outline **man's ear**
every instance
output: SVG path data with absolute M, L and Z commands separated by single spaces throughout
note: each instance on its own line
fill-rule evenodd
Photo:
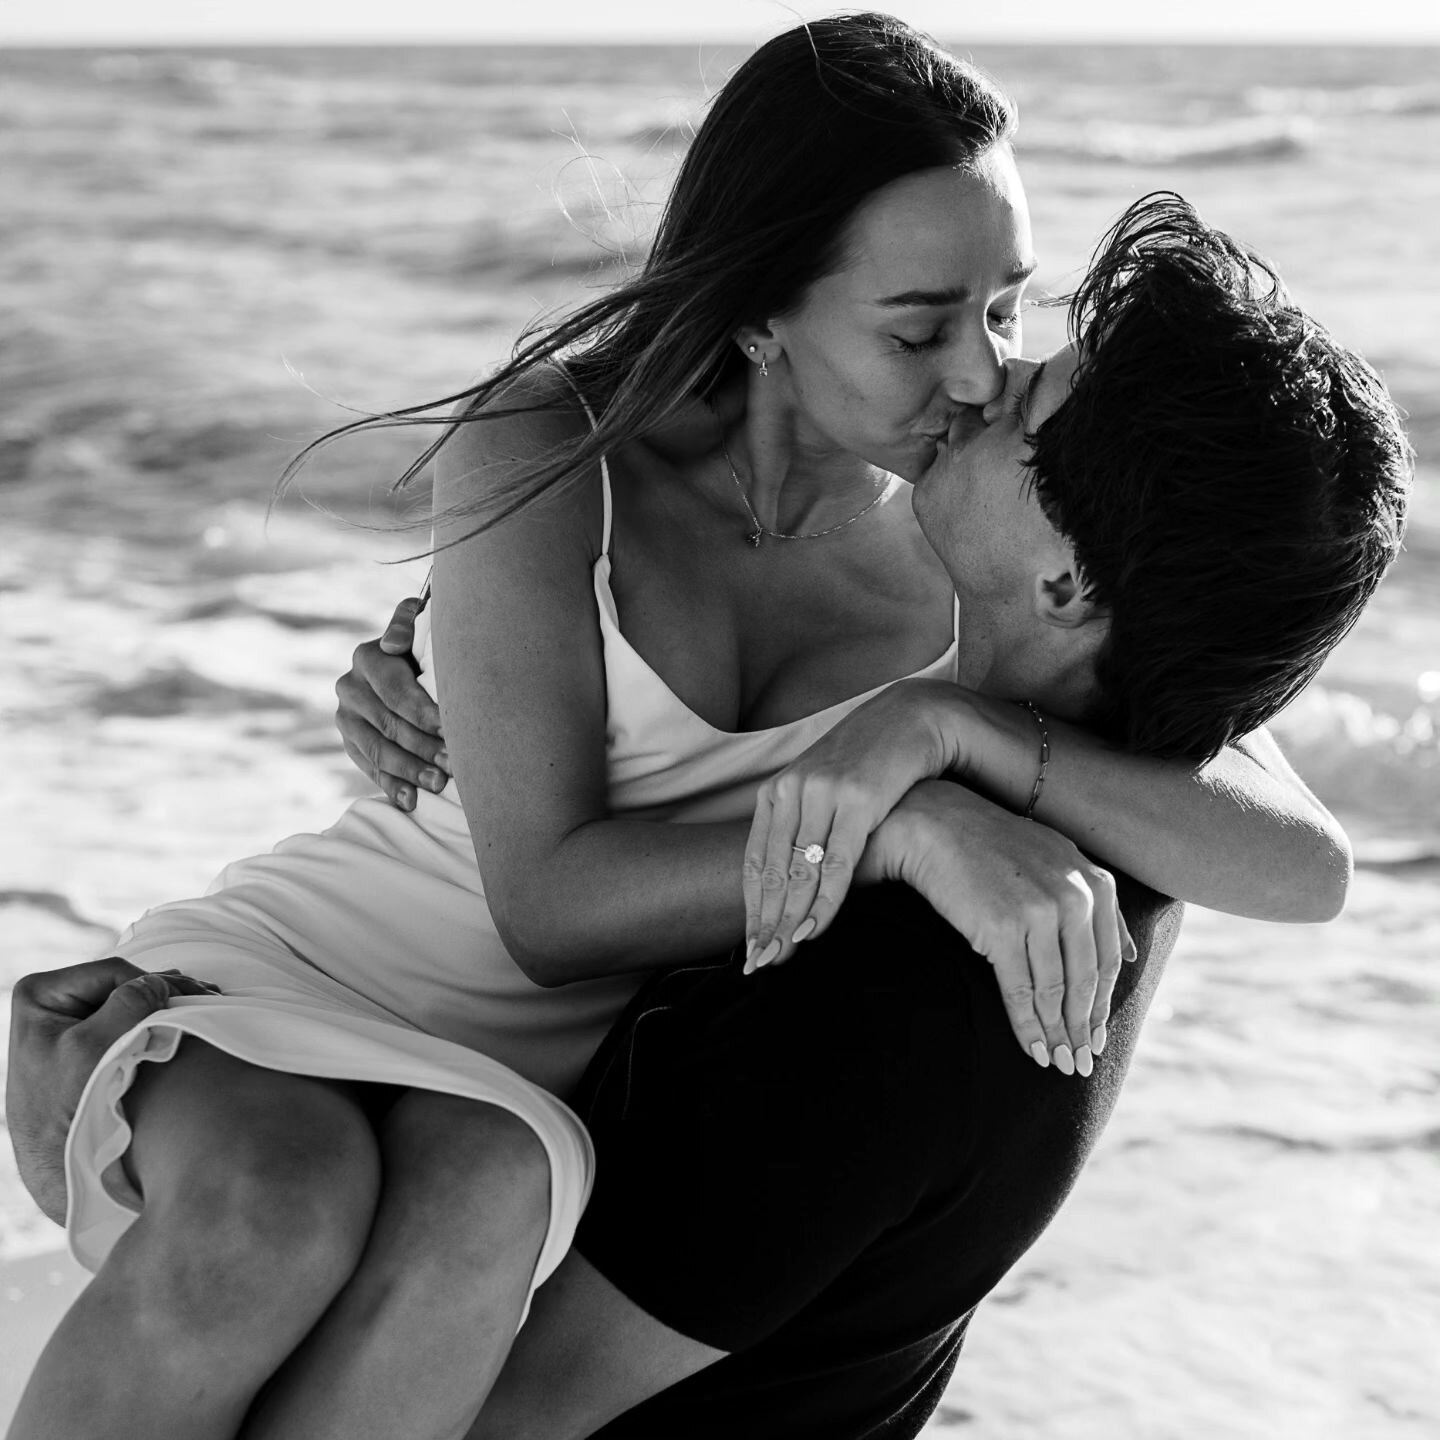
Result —
M 1071 553 L 1057 558 L 1057 562 L 1034 578 L 1034 604 L 1036 616 L 1044 623 L 1061 629 L 1077 629 L 1083 626 L 1109 620 L 1109 608 L 1093 600 L 1083 575 Z

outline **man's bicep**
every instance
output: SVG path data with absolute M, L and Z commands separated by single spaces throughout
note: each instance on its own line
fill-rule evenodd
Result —
M 727 1353 L 682 1335 L 660 1322 L 631 1301 L 574 1250 L 535 1296 L 530 1316 L 517 1337 L 503 1371 L 467 1440 L 574 1440 L 594 1434 L 616 1416 L 721 1359 Z

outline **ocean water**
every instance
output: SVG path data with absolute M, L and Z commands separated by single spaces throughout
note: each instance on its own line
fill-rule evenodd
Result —
M 294 447 L 353 408 L 390 408 L 454 392 L 494 361 L 534 315 L 603 284 L 642 252 L 663 193 L 706 102 L 741 53 L 712 47 L 8 53 L 0 56 L 0 162 L 8 179 L 0 226 L 0 512 L 0 631 L 6 639 L 6 830 L 0 837 L 0 989 L 28 970 L 88 958 L 139 909 L 201 888 L 224 860 L 325 822 L 362 784 L 338 752 L 330 722 L 333 677 L 423 571 L 423 535 L 394 533 L 394 519 L 423 515 L 423 492 L 398 508 L 385 488 L 412 448 L 406 435 L 335 450 L 306 479 L 306 495 L 265 518 L 275 475 Z M 1094 239 L 1131 199 L 1167 187 L 1273 258 L 1302 302 L 1381 369 L 1408 414 L 1421 465 L 1407 550 L 1368 615 L 1275 729 L 1298 768 L 1354 834 L 1361 866 L 1349 915 L 1330 927 L 1275 927 L 1192 913 L 1118 1117 L 1068 1210 L 987 1308 L 933 1431 L 990 1437 L 1422 1435 L 1440 1426 L 1432 1372 L 1440 1344 L 1436 963 L 1440 953 L 1440 54 L 1432 48 L 1030 47 L 968 51 L 1012 90 L 1022 110 L 1019 150 L 1041 255 L 1038 289 L 1060 292 L 1078 276 Z M 0 1258 L 48 1250 L 59 1238 L 31 1207 L 0 1158 Z M 1030 349 L 1055 342 L 1057 317 L 1040 309 L 1027 322 Z

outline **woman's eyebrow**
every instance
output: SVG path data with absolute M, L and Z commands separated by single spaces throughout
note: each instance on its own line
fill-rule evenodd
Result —
M 883 308 L 893 308 L 931 306 L 936 307 L 962 303 L 971 297 L 971 287 L 960 285 L 930 290 L 917 288 L 879 299 L 871 303 Z M 1005 278 L 1006 288 L 1023 283 L 1027 280 L 1037 267 L 1038 262 L 1032 261 L 1015 267 Z
M 1032 372 L 1022 392 L 1019 403 L 1019 410 L 1022 423 L 1025 428 L 1029 430 L 1029 413 L 1035 391 L 1046 369 L 1047 361 L 1042 360 Z
M 882 308 L 895 308 L 929 306 L 942 306 L 961 303 L 969 299 L 971 292 L 967 286 L 954 286 L 943 289 L 933 290 L 914 289 L 879 299 L 873 303 Z

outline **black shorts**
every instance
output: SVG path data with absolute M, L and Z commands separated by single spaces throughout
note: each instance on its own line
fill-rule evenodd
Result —
M 1179 908 L 1127 882 L 1121 900 L 1141 957 L 1117 983 L 1107 1048 L 1088 1081 L 1038 1068 L 1010 1030 L 992 970 L 917 895 L 900 885 L 859 892 L 824 938 L 805 944 L 789 964 L 744 977 L 737 953 L 658 977 L 641 990 L 594 1059 L 576 1102 L 598 1145 L 598 1183 L 575 1242 L 580 1253 L 635 1303 L 674 1330 L 734 1355 L 608 1425 L 606 1439 L 644 1435 L 826 1437 L 915 1434 L 937 1401 L 972 1309 L 1040 1234 L 1069 1190 L 1115 1102 L 1146 1006 L 1178 926 Z

